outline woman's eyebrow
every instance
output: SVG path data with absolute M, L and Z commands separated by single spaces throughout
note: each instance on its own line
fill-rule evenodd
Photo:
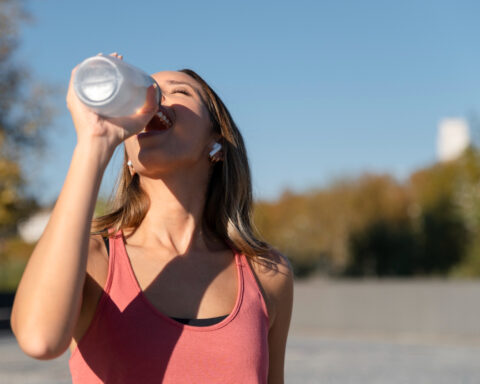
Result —
M 190 87 L 195 90 L 197 89 L 191 84 L 187 82 L 180 81 L 174 80 L 167 80 L 166 83 L 169 84 L 182 85 L 186 85 Z

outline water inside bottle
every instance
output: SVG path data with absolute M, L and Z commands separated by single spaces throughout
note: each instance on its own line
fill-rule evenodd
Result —
M 108 100 L 116 91 L 118 84 L 117 74 L 116 70 L 109 62 L 103 61 L 99 61 L 89 68 L 81 74 L 82 79 L 78 82 L 81 84 L 81 92 L 85 98 L 89 99 L 92 102 L 100 102 Z
M 82 90 L 84 95 L 90 100 L 94 102 L 100 102 L 107 99 L 114 93 L 116 86 L 116 81 L 115 79 L 108 81 L 104 79 L 101 81 L 90 81 L 92 82 L 82 84 Z

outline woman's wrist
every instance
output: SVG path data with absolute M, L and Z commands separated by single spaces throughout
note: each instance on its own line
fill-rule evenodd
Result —
M 82 158 L 87 162 L 94 166 L 105 169 L 107 166 L 112 156 L 117 145 L 108 143 L 107 139 L 103 140 L 99 140 L 98 138 L 94 140 L 79 140 L 76 145 L 74 151 L 74 156 L 78 156 Z

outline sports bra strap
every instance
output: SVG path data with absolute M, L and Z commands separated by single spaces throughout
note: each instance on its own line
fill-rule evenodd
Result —
M 105 244 L 107 251 L 107 255 L 109 255 L 109 238 L 107 237 L 103 237 L 103 240 Z

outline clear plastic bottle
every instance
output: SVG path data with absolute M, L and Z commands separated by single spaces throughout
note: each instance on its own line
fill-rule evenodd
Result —
M 75 73 L 74 82 L 74 90 L 81 101 L 88 107 L 100 115 L 107 117 L 121 117 L 133 115 L 146 104 L 147 90 L 151 87 L 155 88 L 157 103 L 159 102 L 161 97 L 160 88 L 153 78 L 141 70 L 113 56 L 98 55 L 86 59 L 80 64 Z

